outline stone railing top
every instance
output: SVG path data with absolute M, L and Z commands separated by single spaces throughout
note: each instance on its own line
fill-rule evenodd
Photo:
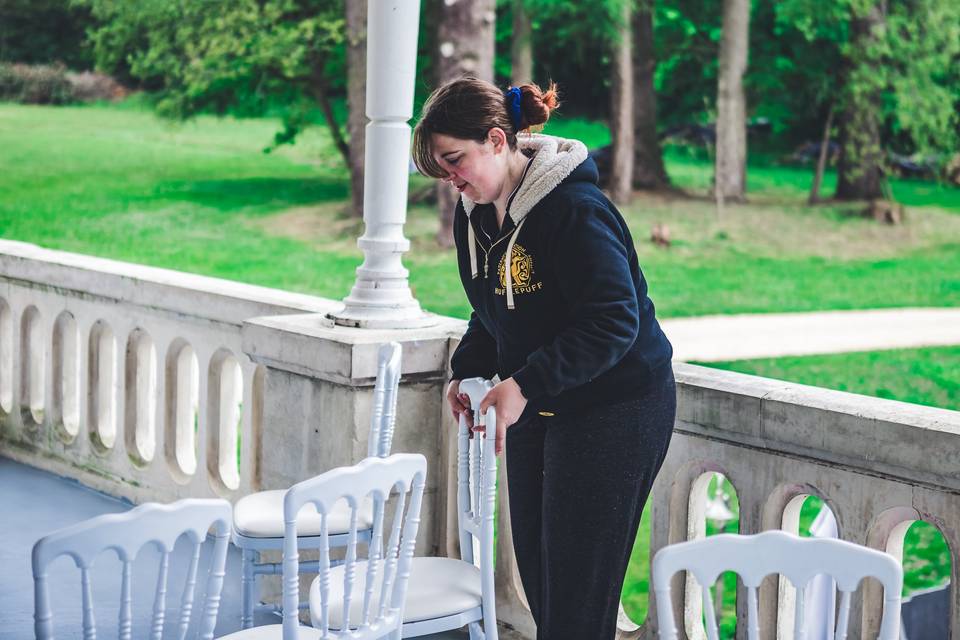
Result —
M 28 243 L 0 239 L 0 281 L 20 282 L 27 286 L 48 287 L 63 291 L 65 295 L 99 298 L 116 303 L 126 303 L 239 326 L 245 320 L 251 317 L 300 312 L 326 314 L 342 308 L 342 303 L 318 297 L 171 270 L 47 249 Z
M 739 444 L 784 455 L 812 459 L 824 464 L 902 480 L 912 484 L 928 485 L 960 492 L 960 412 L 831 390 L 675 362 L 679 398 L 677 429 L 690 434 Z
M 430 326 L 416 329 L 362 329 L 334 325 L 332 320 L 324 318 L 320 322 L 314 314 L 296 314 L 251 319 L 244 323 L 242 334 L 244 351 L 257 363 L 298 374 L 344 384 L 372 384 L 376 374 L 376 351 L 382 342 L 396 341 L 403 345 L 402 375 L 429 378 L 446 376 L 450 338 L 459 338 L 465 330 L 467 321 L 435 315 L 436 322 Z
M 242 330 L 244 349 L 255 362 L 304 375 L 347 384 L 371 384 L 376 374 L 376 351 L 380 343 L 395 340 L 404 344 L 403 374 L 430 378 L 445 375 L 449 338 L 462 336 L 466 322 L 437 315 L 432 326 L 417 329 L 375 330 L 336 326 L 328 316 L 343 308 L 343 302 L 211 277 L 48 249 L 32 244 L 0 239 L 0 296 L 3 283 L 58 292 L 64 296 L 134 306 L 180 317 L 223 323 Z

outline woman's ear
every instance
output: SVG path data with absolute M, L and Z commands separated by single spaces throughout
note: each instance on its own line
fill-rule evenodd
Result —
M 498 153 L 507 147 L 506 146 L 507 140 L 505 132 L 499 127 L 493 127 L 488 132 L 487 139 L 493 144 L 494 153 Z

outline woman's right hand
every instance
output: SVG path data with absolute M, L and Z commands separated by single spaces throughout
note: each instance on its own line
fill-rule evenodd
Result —
M 452 379 L 449 384 L 446 393 L 446 398 L 451 410 L 454 420 L 459 424 L 460 415 L 462 414 L 466 417 L 470 438 L 473 434 L 472 430 L 473 422 L 472 411 L 469 404 L 469 397 L 465 394 L 459 391 L 460 380 Z

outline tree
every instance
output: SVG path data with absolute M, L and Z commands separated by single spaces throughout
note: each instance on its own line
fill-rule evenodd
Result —
M 611 171 L 608 189 L 612 200 L 619 204 L 627 203 L 630 199 L 634 165 L 634 78 L 632 42 L 631 33 L 632 1 L 622 2 L 614 23 L 616 31 L 613 40 L 613 58 L 611 84 L 611 105 L 610 128 L 613 141 L 611 156 Z
M 841 123 L 841 151 L 838 166 L 838 179 L 835 197 L 842 200 L 877 199 L 882 197 L 883 154 L 880 136 L 880 117 L 882 85 L 872 73 L 880 61 L 875 59 L 880 33 L 884 25 L 884 18 L 880 6 L 874 5 L 852 15 L 850 21 L 850 53 L 845 60 L 845 81 L 852 90 L 845 97 Z
M 549 77 L 560 79 L 566 106 L 581 113 L 607 117 L 612 140 L 610 189 L 611 197 L 618 202 L 626 202 L 634 184 L 640 188 L 656 188 L 668 184 L 657 136 L 653 72 L 655 67 L 653 51 L 652 1 L 644 0 L 635 11 L 636 0 L 604 0 L 600 3 L 588 4 L 547 0 L 525 0 L 524 7 L 537 17 L 541 32 L 551 34 L 537 43 L 538 67 Z M 593 114 L 597 104 L 608 107 Z
M 349 150 L 349 166 L 350 170 L 352 211 L 355 217 L 363 217 L 363 198 L 365 155 L 366 105 L 366 90 L 367 4 L 366 0 L 356 1 L 346 0 L 347 59 L 348 130 L 350 139 Z
M 530 17 L 526 9 L 524 0 L 512 0 L 511 71 L 511 85 L 518 86 L 533 81 L 533 60 L 532 27 Z
M 634 86 L 634 140 L 633 187 L 640 189 L 661 189 L 669 186 L 670 182 L 664 164 L 662 150 L 657 134 L 657 116 L 656 93 L 654 82 L 656 63 L 653 35 L 653 0 L 641 0 L 633 16 Z
M 156 112 L 163 117 L 184 120 L 200 113 L 255 115 L 279 113 L 283 125 L 270 148 L 293 142 L 300 131 L 314 123 L 318 107 L 345 164 L 350 167 L 350 150 L 333 109 L 332 94 L 343 92 L 345 23 L 343 0 L 209 0 L 202 2 L 116 2 L 112 0 L 76 0 L 89 7 L 98 24 L 89 32 L 98 66 L 107 72 L 129 66 L 130 74 L 156 90 L 152 95 Z
M 443 2 L 438 28 L 438 60 L 437 69 L 439 86 L 468 74 L 493 83 L 495 12 L 495 0 L 461 0 L 451 3 Z M 453 245 L 453 218 L 457 201 L 459 197 L 455 188 L 445 182 L 438 182 L 437 193 L 440 223 L 437 240 L 441 246 L 449 247 Z
M 883 193 L 882 183 L 886 170 L 887 148 L 902 153 L 944 158 L 957 149 L 958 97 L 957 77 L 950 72 L 960 51 L 960 5 L 953 0 L 913 0 L 908 3 L 888 3 L 884 0 L 841 0 L 825 5 L 815 0 L 785 0 L 777 5 L 778 22 L 797 30 L 819 51 L 840 61 L 832 94 L 842 135 L 836 199 L 855 200 L 880 197 Z
M 90 10 L 81 6 L 75 6 L 68 0 L 1 0 L 0 5 L 0 61 L 31 64 L 61 63 L 74 70 L 87 69 L 92 62 L 90 52 L 84 45 L 84 31 L 91 23 Z
M 747 68 L 750 7 L 750 0 L 724 0 L 722 34 L 719 55 L 719 68 L 717 90 L 716 154 L 714 181 L 715 195 L 719 205 L 726 201 L 741 201 L 745 198 L 747 149 L 746 128 L 746 99 L 743 83 L 743 77 Z

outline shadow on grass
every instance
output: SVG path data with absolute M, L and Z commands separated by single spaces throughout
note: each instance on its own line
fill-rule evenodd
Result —
M 222 211 L 232 211 L 267 205 L 271 205 L 264 213 L 289 206 L 303 205 L 332 200 L 342 200 L 349 197 L 349 188 L 347 180 L 332 177 L 310 178 L 289 178 L 253 177 L 228 180 L 172 181 L 162 182 L 157 185 L 155 195 L 191 202 Z

